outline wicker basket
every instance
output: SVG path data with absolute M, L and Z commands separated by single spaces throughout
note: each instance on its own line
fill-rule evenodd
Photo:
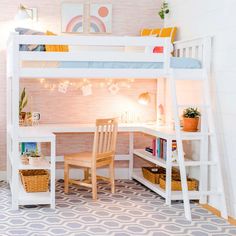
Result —
M 142 167 L 142 169 L 143 177 L 152 183 L 156 184 L 160 184 L 159 183 L 160 174 L 164 174 L 165 173 L 165 169 L 163 167 L 159 167 L 160 166 L 156 167 Z
M 182 190 L 181 181 L 179 176 L 172 176 L 171 189 L 173 191 L 180 191 Z M 196 179 L 188 178 L 187 177 L 188 190 L 191 191 L 198 190 L 198 181 Z M 166 188 L 166 177 L 165 175 L 161 175 L 159 181 L 160 186 L 163 190 L 164 189 Z
M 47 192 L 49 188 L 49 175 L 48 171 L 44 170 L 20 170 L 20 175 L 22 183 L 26 192 Z

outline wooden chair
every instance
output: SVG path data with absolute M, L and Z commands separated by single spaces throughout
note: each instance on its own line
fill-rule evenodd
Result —
M 111 192 L 114 193 L 115 191 L 114 166 L 114 159 L 116 146 L 117 130 L 118 124 L 115 118 L 110 119 L 100 119 L 96 120 L 96 129 L 94 137 L 93 150 L 92 152 L 83 152 L 64 156 L 64 192 L 67 193 L 69 192 L 69 184 L 75 184 L 92 188 L 92 196 L 95 201 L 97 198 L 97 179 L 100 179 L 111 182 Z M 80 181 L 69 178 L 69 170 L 71 166 L 84 168 L 84 180 Z M 109 166 L 109 178 L 96 175 L 96 169 L 104 166 Z M 89 174 L 89 170 L 91 171 Z

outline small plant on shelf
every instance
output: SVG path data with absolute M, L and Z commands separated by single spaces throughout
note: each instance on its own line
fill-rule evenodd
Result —
M 19 106 L 19 114 L 20 124 L 23 123 L 26 117 L 26 112 L 23 112 L 23 110 L 26 106 L 28 102 L 28 98 L 26 94 L 25 88 L 24 88 L 21 93 L 20 97 Z
M 198 129 L 199 117 L 200 119 L 201 114 L 198 108 L 188 107 L 190 108 L 186 108 L 183 112 L 183 130 L 185 131 L 192 132 L 196 132 Z
M 170 12 L 168 3 L 165 1 L 164 1 L 161 7 L 161 9 L 158 13 L 161 19 L 164 20 L 165 19 L 165 15 L 166 15 Z

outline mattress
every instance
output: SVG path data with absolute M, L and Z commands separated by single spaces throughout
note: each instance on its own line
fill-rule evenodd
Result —
M 72 61 L 62 61 L 64 62 L 59 62 L 58 68 L 93 68 L 114 69 L 162 69 L 163 67 L 163 63 L 153 62 L 110 62 L 90 61 L 78 62 Z M 200 69 L 201 67 L 201 63 L 199 60 L 191 58 L 187 58 L 171 57 L 170 64 L 171 68 L 178 69 Z
M 22 63 L 22 67 L 25 68 L 81 68 L 114 69 L 162 69 L 163 67 L 163 63 L 153 62 L 115 62 L 107 61 L 103 62 L 99 61 L 85 61 L 81 62 L 71 61 L 62 61 L 58 62 L 54 61 L 23 61 Z M 198 59 L 189 58 L 171 57 L 170 62 L 170 64 L 171 68 L 178 69 L 200 69 L 201 67 L 201 63 Z

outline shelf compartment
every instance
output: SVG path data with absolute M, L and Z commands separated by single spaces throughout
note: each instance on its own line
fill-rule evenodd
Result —
M 167 164 L 166 165 L 166 160 L 162 159 L 152 155 L 152 154 L 142 149 L 135 149 L 132 153 L 150 162 L 163 167 L 166 168 Z M 214 165 L 217 163 L 213 161 L 203 161 L 205 162 L 190 160 L 192 159 L 185 158 L 185 166 L 192 166 L 209 165 Z M 176 167 L 180 165 L 175 161 L 170 164 L 174 167 Z
M 24 188 L 20 179 L 19 177 L 19 198 L 18 196 L 19 205 L 29 205 L 46 204 L 51 204 L 51 192 L 41 192 L 27 193 Z
M 134 179 L 146 186 L 148 188 L 155 192 L 164 198 L 166 198 L 166 194 L 165 190 L 161 188 L 158 184 L 154 184 L 150 182 L 143 177 L 141 169 L 136 168 L 136 169 L 133 170 L 132 177 Z M 183 200 L 182 191 L 171 191 L 171 200 Z M 199 200 L 200 196 L 200 195 L 199 191 L 189 191 L 189 196 L 190 200 Z

